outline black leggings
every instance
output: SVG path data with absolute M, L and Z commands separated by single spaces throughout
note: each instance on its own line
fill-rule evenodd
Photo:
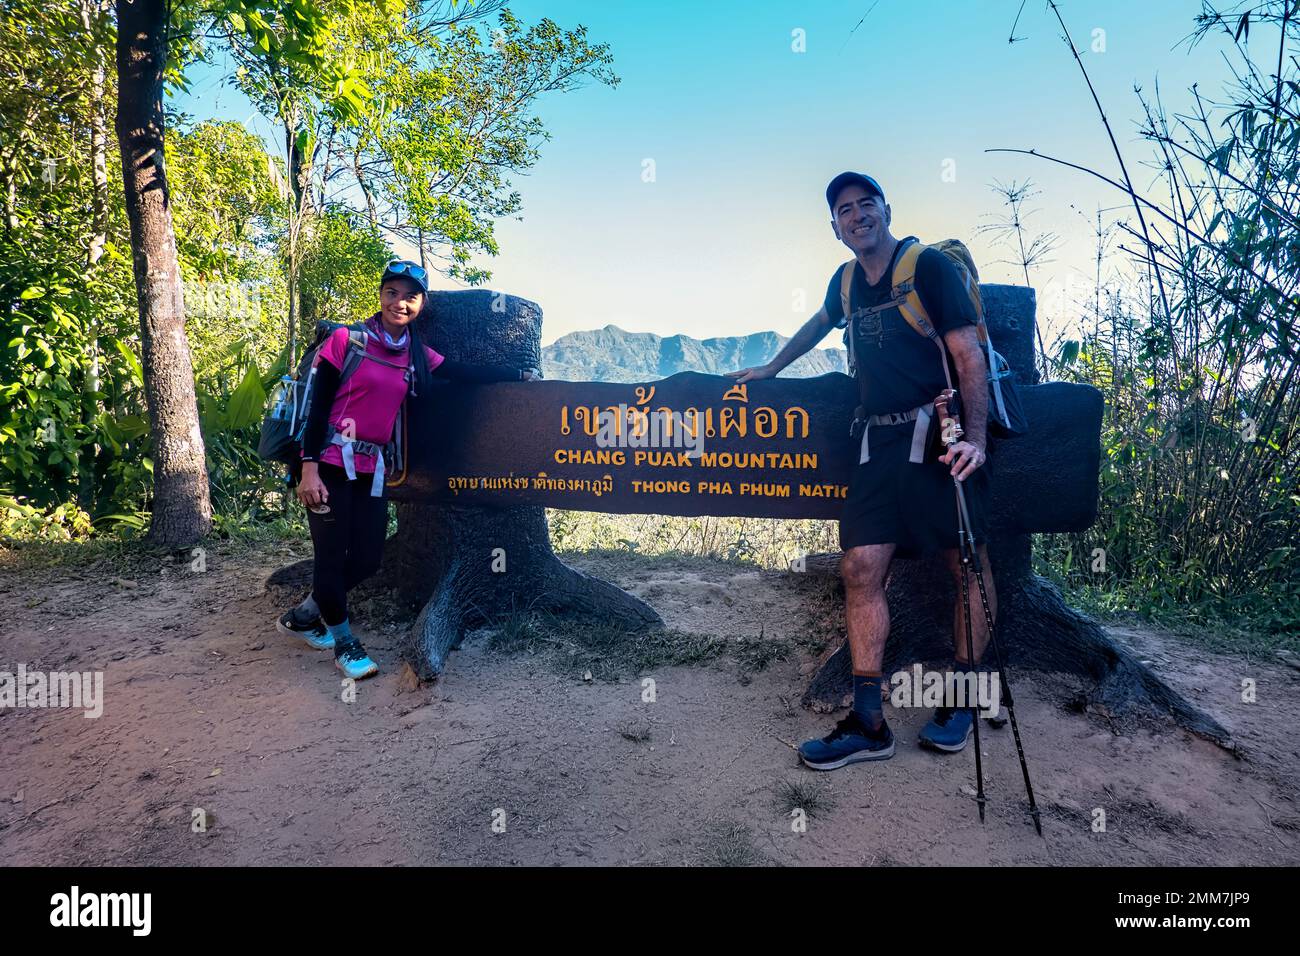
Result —
M 314 547 L 313 594 L 325 625 L 338 625 L 348 618 L 347 592 L 374 573 L 380 565 L 387 530 L 387 498 L 370 496 L 371 475 L 358 473 L 357 480 L 349 481 L 343 468 L 326 463 L 319 463 L 319 475 L 328 492 L 327 513 L 319 514 L 308 508 L 307 515 Z

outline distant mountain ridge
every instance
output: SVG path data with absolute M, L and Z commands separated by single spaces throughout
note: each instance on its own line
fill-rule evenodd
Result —
M 601 329 L 568 333 L 542 349 L 543 371 L 547 380 L 637 382 L 663 378 L 684 370 L 717 374 L 766 363 L 776 355 L 789 339 L 772 331 L 700 340 L 686 335 L 661 336 L 651 333 L 629 332 L 611 324 Z M 781 377 L 812 377 L 835 371 L 846 372 L 846 352 L 842 349 L 812 349 L 781 372 Z

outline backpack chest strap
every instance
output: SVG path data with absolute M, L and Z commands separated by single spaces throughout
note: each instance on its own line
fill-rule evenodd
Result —
M 349 328 L 349 346 L 341 373 L 340 384 L 350 378 L 364 361 L 371 361 L 387 367 L 402 370 L 409 390 L 413 387 L 414 377 L 414 368 L 408 357 L 408 362 L 404 364 L 388 361 L 378 356 L 370 354 L 367 345 L 367 331 L 363 328 Z

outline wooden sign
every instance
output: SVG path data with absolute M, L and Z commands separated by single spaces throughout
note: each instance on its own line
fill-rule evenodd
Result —
M 857 391 L 850 377 L 836 373 L 809 379 L 774 379 L 738 385 L 726 377 L 687 372 L 647 383 L 545 382 L 472 386 L 448 384 L 413 405 L 409 419 L 406 471 L 389 482 L 394 499 L 495 507 L 531 505 L 596 512 L 838 519 L 860 444 L 848 434 Z M 1091 387 L 1055 383 L 1020 388 L 1032 433 L 992 449 L 994 528 L 1011 533 L 1083 530 L 1096 518 L 1101 396 Z M 1039 483 L 1042 494 L 1025 493 Z

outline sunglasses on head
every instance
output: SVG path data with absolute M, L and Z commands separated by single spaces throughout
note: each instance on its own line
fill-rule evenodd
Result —
M 423 285 L 427 279 L 427 271 L 421 266 L 413 262 L 402 260 L 396 260 L 388 264 L 385 268 L 384 274 L 386 277 L 407 275 L 416 280 Z

